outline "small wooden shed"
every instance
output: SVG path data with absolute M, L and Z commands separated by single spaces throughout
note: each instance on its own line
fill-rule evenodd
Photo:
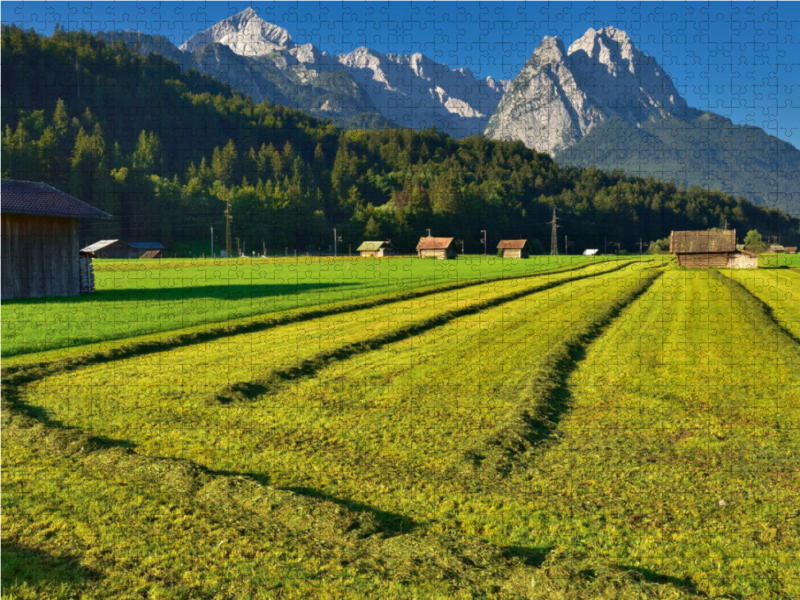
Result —
M 357 250 L 362 257 L 383 257 L 394 256 L 396 253 L 389 240 L 384 241 L 365 241 L 359 246 Z
M 92 282 L 84 280 L 91 272 L 91 265 L 85 257 L 81 262 L 79 246 L 78 219 L 109 219 L 111 215 L 44 183 L 10 180 L 2 180 L 0 189 L 2 218 L 2 300 L 20 298 L 58 296 L 79 296 L 82 290 L 90 291 L 93 287 Z
M 457 251 L 454 242 L 454 238 L 421 237 L 416 249 L 420 258 L 454 259 L 457 255 Z
M 529 258 L 530 252 L 527 240 L 501 240 L 497 247 L 497 249 L 503 253 L 501 254 L 503 258 Z
M 130 244 L 118 239 L 111 240 L 101 240 L 81 249 L 81 252 L 87 253 L 98 259 L 130 259 L 139 257 L 139 251 Z
M 672 231 L 671 236 L 670 251 L 676 256 L 678 265 L 687 268 L 758 268 L 758 255 L 742 250 L 737 250 L 735 230 L 709 230 L 707 231 Z

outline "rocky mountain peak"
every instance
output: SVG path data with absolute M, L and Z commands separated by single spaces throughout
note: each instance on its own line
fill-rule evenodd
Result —
M 280 50 L 290 49 L 295 46 L 288 31 L 282 28 L 263 20 L 253 8 L 249 8 L 220 22 L 209 28 L 193 36 L 179 48 L 184 51 L 193 51 L 215 42 L 228 46 L 233 52 L 242 56 L 257 56 Z

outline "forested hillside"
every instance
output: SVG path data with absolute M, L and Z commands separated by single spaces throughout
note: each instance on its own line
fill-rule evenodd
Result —
M 434 130 L 385 129 L 341 131 L 331 124 L 267 102 L 257 104 L 223 84 L 159 56 L 140 57 L 120 42 L 109 45 L 91 34 L 58 30 L 49 38 L 13 27 L 2 27 L 3 177 L 47 182 L 117 216 L 113 222 L 87 224 L 86 239 L 109 237 L 163 242 L 171 247 L 208 240 L 209 226 L 223 227 L 226 201 L 232 203 L 232 232 L 250 249 L 326 249 L 333 243 L 332 227 L 341 231 L 344 247 L 364 240 L 390 238 L 402 251 L 410 251 L 426 230 L 463 239 L 467 253 L 482 251 L 480 230 L 487 230 L 490 249 L 502 238 L 530 238 L 535 248 L 549 245 L 549 221 L 554 207 L 559 210 L 561 252 L 565 234 L 573 243 L 570 253 L 612 242 L 632 252 L 639 242 L 663 238 L 672 230 L 731 226 L 743 234 L 753 228 L 788 242 L 797 238 L 799 220 L 716 191 L 677 188 L 672 184 L 589 169 L 559 168 L 549 156 L 526 149 L 521 142 L 496 142 L 477 136 L 458 141 Z

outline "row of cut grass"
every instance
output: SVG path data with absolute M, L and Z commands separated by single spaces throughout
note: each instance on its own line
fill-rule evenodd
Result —
M 620 296 L 642 276 L 637 269 L 630 268 L 570 283 L 469 316 L 370 352 L 323 366 L 313 379 L 293 380 L 248 403 L 207 404 L 208 390 L 253 375 L 254 364 L 229 361 L 241 351 L 260 358 L 256 367 L 283 365 L 365 336 L 365 321 L 337 323 L 338 328 L 313 327 L 314 343 L 296 343 L 301 331 L 292 327 L 275 329 L 267 339 L 229 340 L 217 347 L 218 362 L 209 346 L 197 346 L 52 376 L 28 386 L 23 400 L 56 422 L 77 427 L 93 434 L 133 444 L 141 454 L 187 458 L 216 470 L 261 474 L 284 486 L 313 486 L 328 493 L 374 504 L 381 497 L 374 492 L 384 484 L 400 490 L 418 477 L 428 481 L 460 458 L 459 452 L 492 430 L 518 407 L 518 395 L 538 369 L 545 368 L 551 348 L 565 343 L 572 331 L 583 326 L 600 307 Z M 403 502 L 385 509 L 405 513 L 410 507 Z M 385 323 L 386 315 L 378 315 L 377 323 Z M 278 347 L 271 359 L 264 354 Z
M 721 272 L 740 284 L 769 307 L 775 320 L 796 338 L 800 340 L 800 271 L 781 269 L 749 269 L 747 270 L 726 270 Z
M 3 302 L 3 353 L 5 357 L 71 347 L 209 324 L 215 325 L 248 317 L 407 292 L 414 289 L 503 276 L 525 275 L 606 260 L 575 256 L 562 257 L 536 257 L 526 260 L 513 260 L 490 257 L 462 257 L 454 261 L 430 261 L 408 258 L 380 260 L 313 258 L 273 260 L 254 259 L 226 260 L 185 260 L 153 261 L 103 260 L 95 261 L 96 292 L 88 297 L 25 299 Z
M 717 272 L 669 270 L 640 301 L 630 306 L 586 352 L 559 399 L 567 407 L 550 442 L 519 459 L 528 468 L 484 493 L 470 496 L 458 508 L 465 531 L 485 533 L 488 540 L 547 549 L 532 598 L 791 598 L 800 596 L 798 561 L 800 532 L 796 503 L 800 440 L 800 348 L 745 291 Z

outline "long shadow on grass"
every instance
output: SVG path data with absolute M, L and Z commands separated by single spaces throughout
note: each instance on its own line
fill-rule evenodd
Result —
M 689 578 L 684 578 L 665 575 L 656 572 L 642 567 L 622 565 L 614 565 L 617 569 L 631 573 L 649 583 L 662 585 L 667 584 L 695 596 L 707 597 L 707 594 L 697 588 L 693 581 Z M 726 594 L 725 598 L 729 598 L 735 600 L 742 596 L 736 595 Z
M 87 580 L 94 580 L 100 577 L 99 573 L 82 565 L 74 558 L 53 555 L 40 550 L 25 547 L 11 540 L 2 539 L 2 586 L 4 594 L 11 592 L 13 586 L 29 586 L 35 588 L 42 586 L 49 588 L 66 584 L 73 584 L 78 585 Z
M 318 489 L 306 487 L 286 487 L 280 488 L 307 497 L 329 501 L 339 505 L 351 511 L 368 513 L 374 516 L 380 526 L 382 532 L 390 536 L 408 533 L 418 526 L 419 524 L 406 515 L 384 511 L 357 501 L 335 497 Z
M 526 565 L 537 568 L 542 565 L 553 548 L 553 546 L 537 547 L 532 548 L 520 546 L 504 546 L 499 548 L 506 558 L 518 558 Z

